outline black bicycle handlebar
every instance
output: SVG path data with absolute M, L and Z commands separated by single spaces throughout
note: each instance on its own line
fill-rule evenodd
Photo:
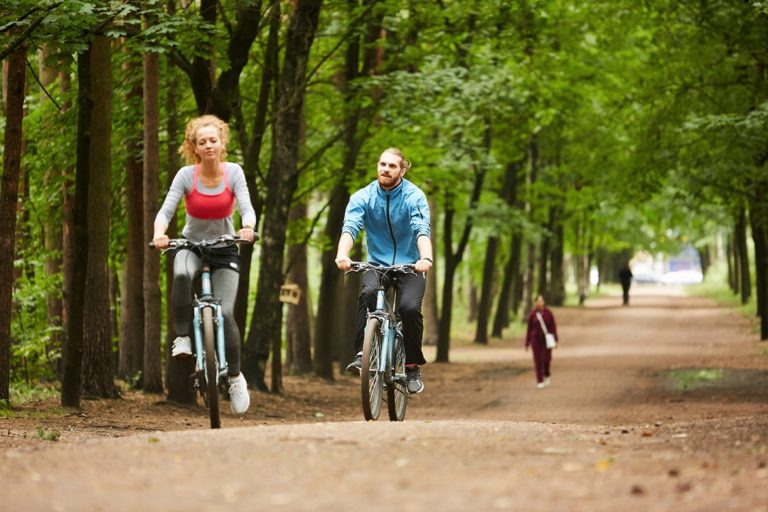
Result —
M 346 271 L 346 273 L 367 271 L 368 270 L 372 270 L 384 275 L 390 272 L 400 272 L 414 274 L 416 273 L 415 266 L 414 264 L 404 264 L 385 266 L 376 265 L 366 262 L 360 262 L 352 261 L 350 269 Z
M 194 242 L 190 240 L 182 238 L 176 239 L 169 239 L 169 244 L 168 249 L 183 248 L 203 247 L 207 248 L 221 245 L 230 246 L 239 243 L 247 244 L 255 242 L 259 239 L 258 235 L 254 231 L 254 238 L 252 242 L 239 237 L 240 236 L 227 235 L 223 235 L 211 240 L 203 240 L 199 242 Z M 155 243 L 151 240 L 148 244 L 150 248 L 155 248 Z

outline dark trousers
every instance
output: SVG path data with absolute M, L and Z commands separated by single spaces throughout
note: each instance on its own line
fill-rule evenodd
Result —
M 423 318 L 421 310 L 426 281 L 425 274 L 418 273 L 416 274 L 398 274 L 394 282 L 398 293 L 399 309 L 399 314 L 403 324 L 403 330 L 406 358 L 406 364 L 426 364 L 422 351 Z M 358 303 L 358 310 L 356 320 L 355 345 L 356 353 L 361 352 L 364 340 L 364 333 L 368 311 L 374 311 L 376 307 L 376 299 L 378 284 L 378 275 L 370 270 L 362 275 L 362 288 Z M 384 282 L 386 291 L 393 285 L 392 277 L 386 277 Z
M 626 284 L 622 283 L 623 297 L 623 303 L 624 305 L 628 305 L 629 301 L 629 294 L 630 284 L 628 283 Z
M 550 376 L 550 368 L 552 357 L 552 350 L 547 348 L 545 340 L 541 339 L 542 340 L 536 340 L 531 343 L 531 348 L 532 350 L 537 382 L 540 383 L 546 378 Z

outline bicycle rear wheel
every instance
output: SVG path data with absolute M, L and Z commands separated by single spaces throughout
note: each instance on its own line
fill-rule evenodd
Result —
M 361 384 L 362 406 L 365 419 L 369 421 L 378 419 L 380 413 L 383 387 L 383 372 L 379 371 L 381 364 L 381 344 L 380 321 L 374 317 L 368 320 L 365 330 L 361 374 Z
M 401 336 L 396 336 L 395 340 L 392 382 L 387 388 L 387 401 L 389 417 L 390 421 L 404 421 L 408 398 L 406 387 L 405 362 L 405 353 L 404 342 Z
M 204 307 L 202 312 L 204 337 L 205 369 L 206 387 L 208 398 L 207 403 L 209 411 L 210 421 L 211 428 L 215 429 L 220 428 L 221 424 L 220 419 L 220 402 L 218 386 L 218 373 L 215 344 L 215 334 L 212 307 Z

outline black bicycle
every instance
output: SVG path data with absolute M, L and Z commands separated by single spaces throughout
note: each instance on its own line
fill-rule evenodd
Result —
M 396 282 L 398 274 L 415 274 L 414 265 L 375 266 L 369 263 L 353 262 L 349 272 L 375 271 L 378 277 L 376 309 L 368 314 L 364 337 L 361 374 L 362 409 L 366 420 L 377 420 L 380 414 L 383 392 L 386 388 L 388 413 L 391 421 L 404 421 L 408 398 L 405 366 L 406 360 L 402 327 L 402 323 L 396 311 L 397 299 L 397 287 L 392 285 L 391 301 L 387 299 L 384 282 L 387 277 Z

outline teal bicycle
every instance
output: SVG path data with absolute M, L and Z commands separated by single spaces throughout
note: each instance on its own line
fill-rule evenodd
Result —
M 368 312 L 364 336 L 361 375 L 361 387 L 363 415 L 367 421 L 377 420 L 380 414 L 383 395 L 385 388 L 388 413 L 390 421 L 404 421 L 408 400 L 405 366 L 406 362 L 402 323 L 396 311 L 397 299 L 397 286 L 391 286 L 391 300 L 388 300 L 385 285 L 386 278 L 396 282 L 398 274 L 410 273 L 415 274 L 414 265 L 378 266 L 361 262 L 353 262 L 349 272 L 357 272 L 374 271 L 378 277 L 376 309 Z
M 250 243 L 240 238 L 230 235 L 224 235 L 215 239 L 196 242 L 185 239 L 169 239 L 169 248 L 162 253 L 175 252 L 184 249 L 192 250 L 200 256 L 202 264 L 201 277 L 201 293 L 195 296 L 193 302 L 193 323 L 195 356 L 196 360 L 195 371 L 191 376 L 192 386 L 201 396 L 209 412 L 211 429 L 221 428 L 220 409 L 220 396 L 227 396 L 228 390 L 227 376 L 228 372 L 225 349 L 224 319 L 220 301 L 215 298 L 212 288 L 209 257 L 212 249 L 227 247 L 240 243 Z M 155 247 L 151 241 L 150 246 Z

